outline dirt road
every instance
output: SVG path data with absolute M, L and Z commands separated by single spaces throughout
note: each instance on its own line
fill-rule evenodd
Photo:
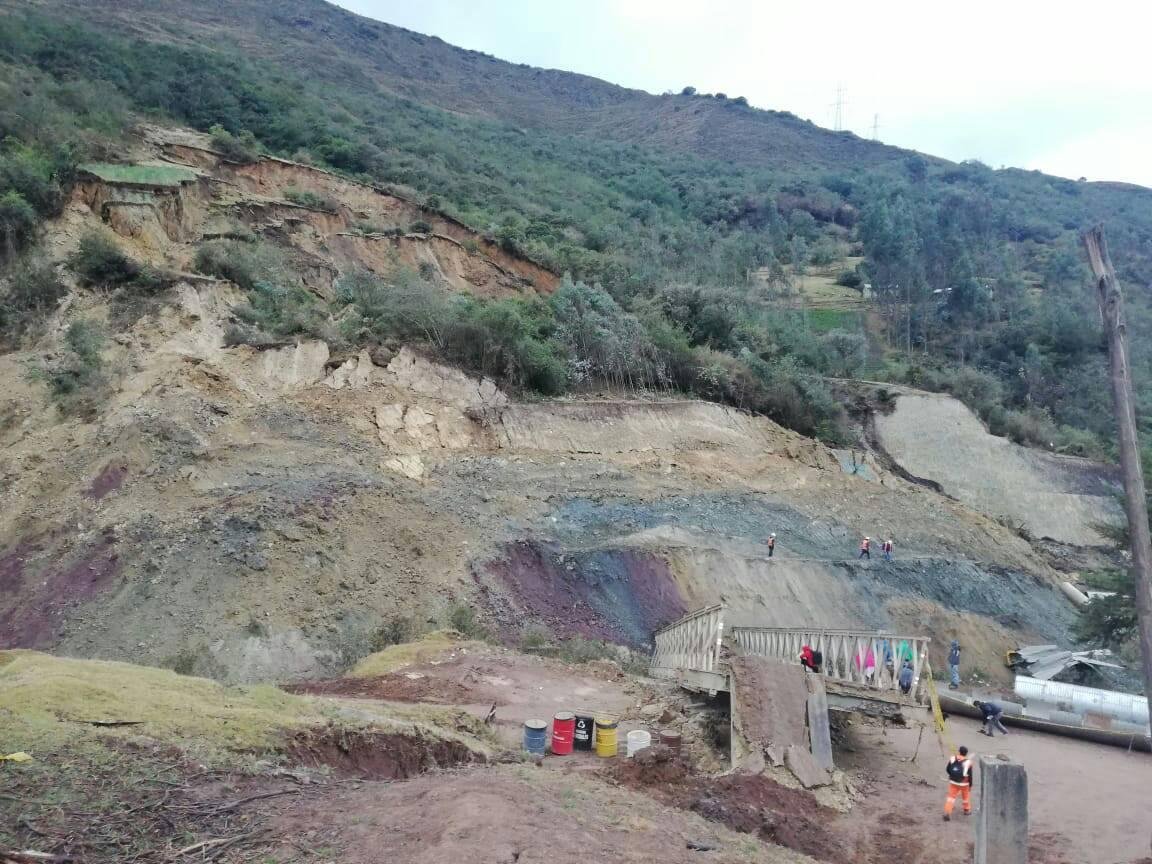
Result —
M 974 755 L 1003 753 L 1023 763 L 1028 770 L 1031 849 L 1030 861 L 1036 864 L 1117 864 L 1138 861 L 1149 855 L 1152 826 L 1148 787 L 1152 777 L 1152 756 L 1055 736 L 1018 730 L 991 740 L 977 734 L 978 722 L 956 716 L 948 720 L 948 734 L 954 745 L 966 744 Z M 946 789 L 940 746 L 926 732 L 916 764 L 909 761 L 915 752 L 918 728 L 882 730 L 857 724 L 850 737 L 856 753 L 837 753 L 838 764 L 870 776 L 864 798 L 844 821 L 872 844 L 885 842 L 898 830 L 904 843 L 911 837 L 923 842 L 921 848 L 889 859 L 889 863 L 926 864 L 965 864 L 970 861 L 971 825 L 960 818 L 944 824 L 940 817 Z

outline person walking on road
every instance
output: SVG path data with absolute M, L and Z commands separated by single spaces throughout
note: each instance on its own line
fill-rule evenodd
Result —
M 972 762 L 968 757 L 968 747 L 960 746 L 956 755 L 947 762 L 946 771 L 949 782 L 948 794 L 944 806 L 943 821 L 950 821 L 956 798 L 961 797 L 963 805 L 963 811 L 966 816 L 971 815 Z
M 862 540 L 859 553 L 858 560 L 866 558 L 870 560 L 870 547 L 871 543 L 870 538 L 866 536 Z
M 979 732 L 990 737 L 994 737 L 994 729 L 999 729 L 1003 735 L 1009 734 L 1001 720 L 1003 713 L 1003 708 L 999 703 L 974 700 L 973 704 L 982 714 L 984 726 Z
M 948 664 L 950 675 L 949 689 L 955 690 L 959 688 L 960 684 L 960 673 L 959 669 L 961 649 L 958 640 L 952 640 L 950 650 L 948 656 Z
M 893 542 L 890 538 L 883 540 L 882 547 L 883 557 L 885 561 L 892 561 Z
M 769 559 L 773 557 L 775 547 L 776 543 L 776 534 L 772 532 L 767 540 L 768 555 Z
M 898 682 L 901 692 L 905 695 L 909 694 L 913 685 L 914 675 L 914 670 L 910 661 L 905 661 L 898 677 Z

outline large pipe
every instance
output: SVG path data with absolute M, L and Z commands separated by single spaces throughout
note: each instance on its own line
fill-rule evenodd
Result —
M 1026 700 L 1033 700 L 1053 705 L 1062 710 L 1098 714 L 1146 727 L 1149 721 L 1148 703 L 1145 697 L 1141 696 L 1022 676 L 1016 676 L 1014 688 L 1015 693 Z
M 1058 722 L 1054 718 L 1044 719 L 1028 716 L 1012 716 L 1005 713 L 1003 721 L 1006 725 L 1104 744 L 1149 752 L 1152 751 L 1152 736 L 1135 731 L 1105 730 Z M 941 693 L 939 699 L 941 707 L 946 715 L 952 714 L 981 719 L 981 712 L 966 700 L 946 693 Z M 1056 712 L 1059 717 L 1062 712 Z
M 1091 599 L 1071 582 L 1061 582 L 1061 588 L 1064 594 L 1075 604 L 1080 607 L 1087 606 Z

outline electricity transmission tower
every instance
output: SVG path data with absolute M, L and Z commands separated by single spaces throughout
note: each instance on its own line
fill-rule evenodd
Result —
M 871 138 L 874 141 L 878 141 L 878 130 L 879 126 L 878 119 L 878 114 L 874 114 L 874 120 L 873 118 Z
M 843 130 L 843 109 L 847 103 L 844 97 L 844 90 L 842 86 L 838 85 L 836 93 L 836 99 L 832 106 L 834 112 L 833 129 L 838 132 Z

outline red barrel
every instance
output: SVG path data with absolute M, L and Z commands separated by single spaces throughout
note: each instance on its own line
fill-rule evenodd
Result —
M 570 712 L 560 712 L 554 715 L 552 734 L 552 744 L 551 748 L 554 755 L 567 755 L 572 753 L 573 748 L 575 725 L 575 715 Z

